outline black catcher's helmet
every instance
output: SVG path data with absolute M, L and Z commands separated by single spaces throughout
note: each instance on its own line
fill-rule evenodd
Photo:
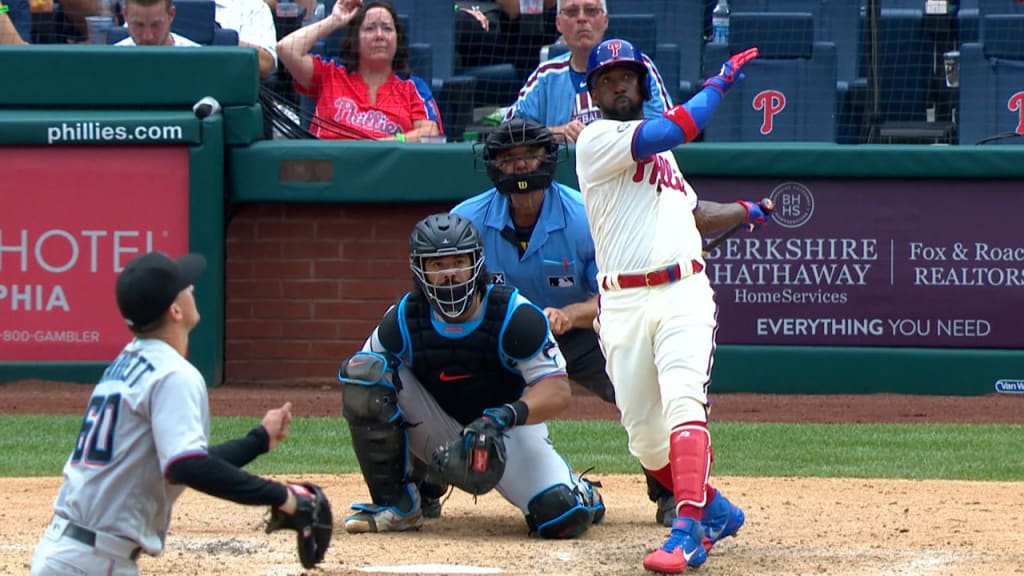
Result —
M 416 281 L 435 310 L 448 318 L 458 318 L 468 309 L 478 285 L 478 280 L 484 268 L 483 240 L 470 220 L 455 214 L 439 213 L 428 216 L 416 224 L 409 240 L 409 251 L 410 265 Z M 434 285 L 427 280 L 426 260 L 432 258 L 468 254 L 471 260 L 469 266 L 458 269 L 470 271 L 468 280 L 440 285 Z
M 531 120 L 520 118 L 513 118 L 501 124 L 486 140 L 483 153 L 484 161 L 488 175 L 498 191 L 503 194 L 523 193 L 548 188 L 554 179 L 559 145 L 548 128 Z M 533 172 L 517 174 L 504 174 L 497 164 L 498 153 L 520 146 L 536 146 L 544 148 L 544 155 L 537 169 Z

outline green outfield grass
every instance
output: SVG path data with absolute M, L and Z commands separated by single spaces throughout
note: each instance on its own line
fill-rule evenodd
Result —
M 897 425 L 865 425 L 712 423 L 711 428 L 715 449 L 715 474 L 738 476 L 795 476 L 1014 481 L 1024 480 L 1024 459 L 1020 455 L 1024 426 L 921 424 Z M 1 415 L 0 420 L 0 476 L 57 476 L 70 451 L 81 423 L 78 416 Z M 298 418 L 292 424 L 292 436 L 281 446 L 250 465 L 247 469 L 260 474 L 352 473 L 358 471 L 345 422 L 339 418 Z M 616 421 L 555 421 L 550 424 L 552 437 L 559 450 L 578 470 L 594 467 L 592 475 L 637 472 L 638 465 L 625 448 L 625 433 Z M 260 421 L 254 418 L 214 418 L 211 424 L 213 444 L 241 435 Z

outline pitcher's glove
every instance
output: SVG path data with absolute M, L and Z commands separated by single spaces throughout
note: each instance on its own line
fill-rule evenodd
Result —
M 302 566 L 308 569 L 312 568 L 323 559 L 330 544 L 333 531 L 333 519 L 330 504 L 325 494 L 319 486 L 308 482 L 299 484 L 288 484 L 288 488 L 297 498 L 295 514 L 289 515 L 276 508 L 272 508 L 266 528 L 268 534 L 278 530 L 287 529 L 296 531 L 298 553 Z
M 497 421 L 485 415 L 471 422 L 463 431 L 461 438 L 442 445 L 433 453 L 432 464 L 435 472 L 441 475 L 446 482 L 474 495 L 486 494 L 496 486 L 504 474 L 506 463 L 506 452 L 502 427 Z

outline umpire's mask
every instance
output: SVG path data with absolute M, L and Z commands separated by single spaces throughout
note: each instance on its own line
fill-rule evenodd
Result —
M 487 137 L 483 151 L 484 163 L 489 177 L 499 192 L 506 195 L 547 189 L 553 182 L 556 169 L 558 145 L 549 129 L 531 120 L 520 118 L 514 118 L 503 123 Z M 510 167 L 521 158 L 531 162 L 539 162 L 537 168 L 527 172 L 515 173 Z M 500 161 L 498 157 L 501 153 L 520 147 L 531 148 L 540 153 L 538 158 L 534 157 L 535 151 L 520 157 L 505 156 Z M 503 165 L 507 165 L 509 169 L 503 170 Z

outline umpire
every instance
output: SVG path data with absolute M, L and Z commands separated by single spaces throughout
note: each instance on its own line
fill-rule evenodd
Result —
M 496 283 L 514 286 L 531 301 L 543 308 L 559 346 L 566 359 L 569 378 L 610 403 L 615 403 L 615 396 L 593 326 L 598 310 L 597 268 L 594 243 L 590 233 L 582 196 L 579 191 L 554 181 L 559 147 L 550 130 L 534 121 L 517 117 L 505 122 L 487 138 L 483 150 L 484 164 L 494 187 L 455 206 L 451 211 L 472 221 L 482 236 L 489 269 Z M 647 474 L 648 496 L 659 505 L 655 521 L 669 527 L 675 516 L 674 498 L 671 492 Z

